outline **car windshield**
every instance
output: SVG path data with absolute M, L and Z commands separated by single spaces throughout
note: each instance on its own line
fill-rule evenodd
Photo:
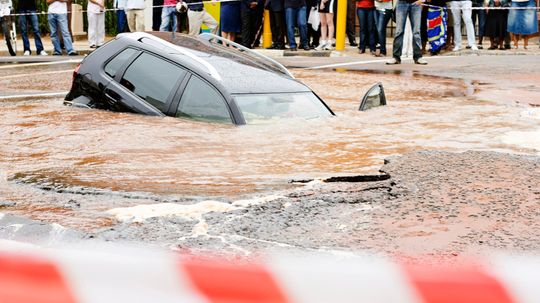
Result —
M 262 94 L 244 94 L 235 96 L 235 100 L 243 115 L 247 124 L 253 124 L 270 123 L 282 119 L 298 118 L 309 119 L 331 116 L 332 114 L 319 98 L 311 92 L 303 92 L 301 93 L 284 93 Z

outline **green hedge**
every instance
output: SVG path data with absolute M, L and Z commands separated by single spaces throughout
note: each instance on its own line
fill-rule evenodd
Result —
M 116 11 L 107 11 L 105 14 L 105 29 L 107 35 L 116 35 Z M 39 24 L 41 33 L 45 34 L 50 32 L 48 24 L 47 15 L 38 15 Z M 47 12 L 48 7 L 45 0 L 37 0 L 37 12 Z M 83 10 L 86 10 L 88 0 L 73 0 L 72 3 L 78 4 L 82 6 Z M 84 31 L 87 32 L 87 17 L 86 13 L 83 13 L 83 23 Z M 105 1 L 106 8 L 113 8 L 113 1 Z

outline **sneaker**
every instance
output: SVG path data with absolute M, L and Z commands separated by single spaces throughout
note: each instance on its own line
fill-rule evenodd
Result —
M 325 50 L 331 50 L 333 49 L 333 45 L 332 43 L 328 43 L 322 48 Z
M 315 50 L 319 51 L 323 50 L 327 43 L 324 39 L 315 49 Z
M 29 50 L 25 50 L 23 54 L 25 56 L 29 56 L 30 55 L 30 51 Z
M 55 52 L 54 51 L 53 56 L 60 56 L 63 54 L 61 53 Z
M 423 58 L 419 58 L 415 60 L 414 59 L 415 64 L 423 65 L 427 65 L 429 63 Z
M 46 56 L 49 54 L 45 51 L 43 49 L 40 53 L 39 51 L 39 55 L 42 56 Z
M 393 58 L 385 63 L 387 64 L 385 65 L 393 65 L 400 64 L 401 62 L 400 60 L 394 57 L 395 58 Z
M 478 51 L 478 47 L 476 45 L 472 45 L 471 48 L 472 51 Z
M 80 54 L 78 52 L 74 51 L 71 52 L 67 55 L 70 56 L 77 56 Z
M 460 50 L 461 49 L 459 45 L 458 47 L 457 45 L 451 50 L 455 52 Z

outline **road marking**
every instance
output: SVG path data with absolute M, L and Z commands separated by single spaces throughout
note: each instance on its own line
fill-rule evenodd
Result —
M 357 65 L 375 63 L 380 63 L 388 61 L 388 59 L 375 59 L 377 60 L 359 61 L 349 62 L 332 64 L 326 65 L 317 66 L 305 68 L 306 69 L 320 69 L 345 66 L 353 65 Z M 457 56 L 438 56 L 434 57 L 430 57 L 428 58 L 422 57 L 425 59 L 431 60 L 434 59 L 438 59 L 455 57 Z M 403 58 L 402 61 L 406 61 L 413 60 L 412 58 Z
M 45 62 L 36 63 L 20 64 L 15 64 L 3 66 L 0 66 L 0 69 L 19 68 L 23 67 L 40 66 L 49 65 L 64 64 L 75 63 L 79 63 L 84 59 L 70 59 L 68 60 L 59 61 Z
M 22 94 L 14 95 L 0 96 L 0 100 L 7 99 L 29 98 L 34 97 L 46 97 L 65 96 L 68 92 L 69 91 L 65 91 L 61 92 L 42 93 L 34 94 Z
M 30 76 L 34 76 L 37 74 L 35 73 L 27 73 L 25 74 L 19 74 L 6 76 L 0 77 L 0 79 L 8 79 L 21 77 Z M 40 75 L 54 74 L 68 72 L 72 72 L 75 70 L 73 69 L 69 69 L 65 70 L 55 71 L 46 72 L 42 72 L 37 75 Z

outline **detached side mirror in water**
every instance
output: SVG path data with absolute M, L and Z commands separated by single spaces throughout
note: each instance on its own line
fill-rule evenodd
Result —
M 368 91 L 364 96 L 359 107 L 359 111 L 364 111 L 372 108 L 375 107 L 386 105 L 386 99 L 382 83 L 379 82 L 371 87 Z

